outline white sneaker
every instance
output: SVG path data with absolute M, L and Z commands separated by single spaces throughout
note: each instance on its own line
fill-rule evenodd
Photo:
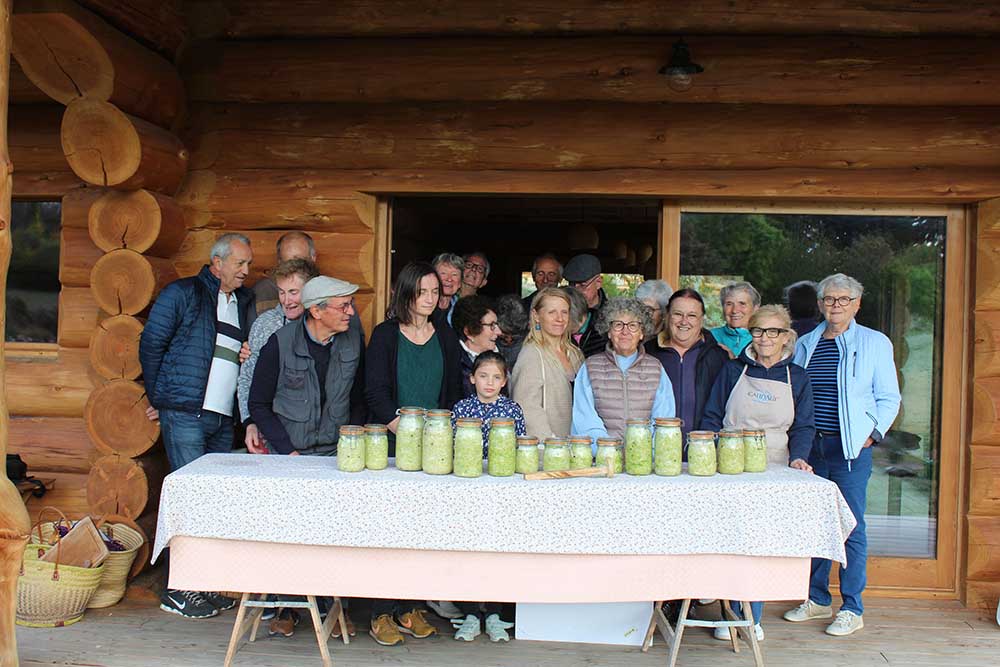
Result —
M 848 610 L 842 610 L 837 613 L 835 620 L 825 630 L 826 634 L 834 636 L 845 636 L 850 635 L 864 627 L 863 617 Z
M 500 618 L 498 614 L 490 614 L 485 620 L 485 626 L 487 634 L 492 642 L 509 641 L 510 637 L 507 630 L 513 627 L 514 623 L 505 622 Z
M 460 619 L 465 616 L 457 606 L 452 601 L 426 601 L 431 610 L 443 618 L 450 619 Z
M 826 606 L 817 604 L 810 600 L 807 600 L 798 606 L 786 612 L 783 617 L 786 621 L 795 622 L 801 622 L 814 619 L 829 618 L 833 616 L 832 606 L 828 605 Z
M 455 632 L 454 639 L 470 642 L 474 640 L 481 633 L 480 622 L 478 616 L 472 615 L 468 615 Z
M 709 605 L 714 603 L 717 602 L 717 599 L 698 599 L 697 602 L 700 605 Z
M 716 627 L 714 629 L 713 636 L 716 640 L 725 641 L 730 641 L 730 627 Z M 756 636 L 758 642 L 764 640 L 764 632 L 760 623 L 754 625 L 754 629 Z

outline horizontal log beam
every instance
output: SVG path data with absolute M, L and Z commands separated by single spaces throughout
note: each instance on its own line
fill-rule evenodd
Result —
M 22 172 L 49 172 L 70 171 L 69 164 L 63 153 L 60 138 L 60 127 L 64 108 L 58 104 L 17 105 L 10 107 L 8 137 L 15 176 Z
M 71 520 L 76 520 L 90 514 L 89 506 L 86 493 L 86 484 L 90 473 L 76 472 L 54 472 L 46 473 L 44 477 L 54 479 L 54 487 L 41 498 L 30 496 L 24 501 L 30 516 L 33 522 L 41 509 L 47 506 L 56 506 Z
M 68 168 L 64 171 L 28 172 L 19 172 L 13 175 L 13 197 L 57 201 L 74 189 L 85 187 L 83 181 L 70 170 Z
M 373 3 L 369 0 L 308 1 L 291 3 L 284 0 L 212 0 L 187 4 L 191 23 L 200 34 L 240 38 L 383 35 L 624 33 L 749 34 L 995 34 L 1000 33 L 1000 14 L 991 0 L 970 0 L 960 3 L 943 0 L 922 0 L 918 3 L 883 0 L 819 0 L 795 2 L 784 0 L 706 0 L 699 2 L 663 2 L 655 0 L 636 0 L 628 2 L 594 2 L 590 0 L 563 0 L 540 2 L 533 0 L 506 0 L 500 4 L 484 0 L 423 0 Z
M 187 30 L 181 0 L 78 0 L 80 4 L 96 13 L 120 30 L 165 55 L 171 61 L 185 38 Z
M 60 292 L 58 303 L 58 343 L 61 347 L 72 348 L 89 348 L 91 337 L 106 313 L 102 313 L 92 295 L 89 287 L 63 287 Z
M 70 227 L 64 227 L 60 234 L 60 260 L 59 277 L 61 285 L 65 287 L 89 287 L 91 283 L 91 272 L 94 266 L 104 254 L 93 242 L 87 230 Z
M 97 451 L 91 442 L 83 418 L 53 417 L 15 417 L 10 420 L 10 453 L 20 454 L 29 468 L 29 474 L 36 476 L 45 476 L 40 473 L 53 472 L 88 473 L 93 459 L 97 457 Z
M 60 348 L 56 359 L 40 358 L 16 358 L 8 356 L 5 376 L 10 415 L 45 416 L 82 417 L 85 405 L 94 387 L 101 382 L 91 368 L 88 349 Z
M 672 42 L 662 37 L 366 39 L 203 42 L 186 51 L 182 68 L 192 99 L 208 102 L 385 102 L 458 100 L 477 101 L 537 100 L 542 101 L 590 100 L 594 101 L 838 105 L 1000 105 L 1000 45 L 995 38 L 900 38 L 695 36 L 687 38 L 694 58 L 705 68 L 688 91 L 673 92 L 658 71 L 669 59 Z
M 1000 310 L 1000 232 L 988 230 L 979 234 L 976 246 L 976 279 L 974 291 L 976 311 L 995 311 Z
M 198 142 L 191 168 L 239 169 L 268 168 L 386 169 L 404 165 L 411 169 L 520 170 L 675 169 L 749 169 L 775 166 L 832 169 L 928 167 L 1000 167 L 1000 107 L 836 107 L 618 104 L 614 103 L 570 104 L 509 102 L 505 103 L 449 103 L 410 105 L 212 105 L 204 107 L 194 120 Z
M 10 83 L 10 103 L 14 105 L 48 103 L 54 101 L 30 81 L 15 59 L 11 58 Z
M 1000 377 L 984 377 L 975 379 L 973 386 L 973 409 L 971 435 L 972 443 L 979 444 L 1000 445 Z
M 1000 516 L 1000 447 L 990 446 L 974 446 L 969 449 L 971 453 L 970 464 L 969 500 L 970 512 L 983 515 Z

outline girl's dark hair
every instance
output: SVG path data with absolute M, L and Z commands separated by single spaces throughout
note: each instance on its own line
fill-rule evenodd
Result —
M 456 303 L 452 315 L 452 326 L 461 341 L 467 339 L 466 328 L 469 336 L 475 336 L 480 334 L 483 328 L 482 320 L 490 310 L 495 312 L 492 299 L 482 295 L 473 295 L 460 298 Z
M 705 304 L 703 298 L 698 291 L 690 288 L 683 288 L 674 292 L 669 299 L 666 308 L 666 312 L 669 313 L 670 308 L 674 300 L 678 298 L 687 298 L 696 300 L 701 304 L 703 316 L 705 313 Z
M 411 262 L 403 267 L 396 279 L 395 285 L 386 312 L 386 319 L 396 319 L 403 324 L 411 324 L 410 306 L 416 301 L 420 282 L 425 276 L 432 275 L 437 283 L 440 291 L 440 281 L 432 265 L 426 262 Z
M 506 377 L 507 373 L 507 363 L 505 358 L 499 353 L 492 351 L 487 351 L 479 354 L 473 363 L 472 374 L 474 375 L 483 364 L 490 363 L 494 363 L 500 368 Z

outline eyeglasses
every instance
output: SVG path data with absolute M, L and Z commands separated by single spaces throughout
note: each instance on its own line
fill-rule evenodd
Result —
M 489 329 L 492 331 L 500 331 L 501 328 L 497 321 L 491 322 L 480 322 L 481 326 Z
M 328 303 L 328 307 L 346 314 L 351 310 L 353 310 L 355 305 L 353 298 L 343 304 L 338 306 L 334 305 Z
M 617 320 L 609 322 L 611 329 L 616 332 L 620 332 L 627 328 L 629 332 L 636 333 L 640 331 L 641 327 L 641 323 L 637 321 L 632 321 L 626 322 Z
M 579 289 L 584 289 L 588 287 L 596 281 L 602 274 L 598 274 L 585 281 L 570 282 L 570 286 Z
M 485 274 L 485 266 L 479 265 L 475 263 L 467 262 L 464 267 L 465 271 L 473 273 Z
M 860 297 L 851 297 L 845 296 L 837 297 L 827 296 L 822 298 L 823 304 L 829 307 L 836 304 L 842 307 L 846 307 L 853 301 Z
M 789 329 L 773 327 L 767 328 L 753 327 L 749 329 L 750 335 L 754 338 L 760 338 L 766 334 L 767 337 L 772 339 L 776 338 L 783 333 L 786 333 Z

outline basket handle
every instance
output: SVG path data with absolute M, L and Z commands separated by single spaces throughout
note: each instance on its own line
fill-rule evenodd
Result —
M 68 528 L 72 528 L 72 523 L 61 510 L 53 506 L 45 506 L 39 511 L 35 525 L 32 527 L 32 531 L 37 530 L 38 542 L 42 543 L 41 527 L 44 522 L 42 517 L 48 512 L 54 512 L 59 515 L 59 519 L 54 521 L 56 540 L 53 544 L 57 544 L 61 538 L 58 531 L 58 526 L 65 522 Z

